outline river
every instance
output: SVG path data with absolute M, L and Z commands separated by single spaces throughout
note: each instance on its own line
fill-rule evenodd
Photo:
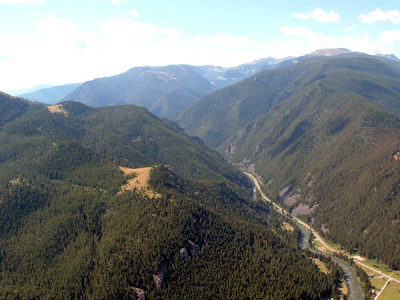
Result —
M 344 272 L 346 281 L 349 289 L 349 293 L 348 298 L 350 300 L 357 300 L 362 299 L 362 292 L 359 286 L 356 274 L 355 273 L 352 268 L 351 268 L 345 263 L 339 259 L 334 256 L 330 256 L 332 260 L 340 266 Z M 314 252 L 316 252 L 315 250 L 310 248 L 309 242 L 311 235 L 310 230 L 301 224 L 296 222 L 297 227 L 299 228 L 300 232 L 299 246 L 302 248 L 306 248 Z
M 333 256 L 330 256 L 334 262 L 336 262 L 342 269 L 345 275 L 345 277 L 349 290 L 348 300 L 358 300 L 362 299 L 362 292 L 359 285 L 355 272 L 345 263 L 341 260 Z M 302 248 L 307 248 L 315 252 L 316 250 L 310 248 L 309 242 L 311 235 L 310 229 L 301 224 L 294 219 L 298 228 L 299 228 L 300 232 L 299 246 Z M 252 180 L 253 184 L 257 189 L 260 193 L 261 198 L 270 203 L 271 203 L 275 210 L 282 214 L 286 216 L 286 214 L 282 208 L 278 206 L 267 197 L 262 191 L 255 177 L 248 173 L 244 173 Z M 253 197 L 256 196 L 253 189 Z

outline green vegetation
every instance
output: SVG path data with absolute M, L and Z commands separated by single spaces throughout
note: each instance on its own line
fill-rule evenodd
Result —
M 299 204 L 303 205 L 304 218 L 312 218 L 313 226 L 329 239 L 343 246 L 347 251 L 376 259 L 395 269 L 399 269 L 400 248 L 398 241 L 400 234 L 399 167 L 400 111 L 400 71 L 376 59 L 363 57 L 347 58 L 327 58 L 323 57 L 303 61 L 294 66 L 261 73 L 230 87 L 218 91 L 205 97 L 179 115 L 178 122 L 188 133 L 200 136 L 206 144 L 216 149 L 233 163 L 245 167 L 255 168 L 255 172 L 262 177 L 273 199 L 280 201 L 279 191 L 289 186 L 289 197 L 300 192 L 300 200 L 286 207 L 294 210 Z M 315 208 L 313 214 L 308 210 Z
M 156 118 L 144 109 L 132 106 L 95 109 L 73 102 L 64 102 L 60 108 L 61 112 L 51 113 L 45 106 L 30 104 L 3 125 L 0 134 L 0 299 L 133 299 L 141 288 L 146 294 L 146 299 L 179 299 L 226 298 L 313 299 L 338 298 L 336 289 L 341 275 L 332 267 L 330 274 L 325 274 L 297 248 L 297 231 L 284 230 L 278 215 L 266 203 L 250 200 L 251 186 L 249 180 L 237 170 L 226 163 L 218 153 L 209 150 L 195 138 L 191 138 L 167 121 Z M 157 164 L 150 176 L 149 187 L 161 196 L 152 198 L 134 191 L 120 192 L 128 177 L 124 175 L 118 166 L 137 167 Z M 20 105 L 20 100 L 8 98 Z
M 69 100 L 78 101 L 90 106 L 97 107 L 113 105 L 120 105 L 133 104 L 145 107 L 158 116 L 166 116 L 181 110 L 187 107 L 201 97 L 215 90 L 214 86 L 190 67 L 185 65 L 172 65 L 164 67 L 139 67 L 133 68 L 126 72 L 115 76 L 97 79 L 84 83 L 75 90 L 66 96 L 63 100 Z

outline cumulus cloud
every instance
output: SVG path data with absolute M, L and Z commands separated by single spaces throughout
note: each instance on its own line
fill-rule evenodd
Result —
M 0 60 L 6 61 L 11 59 L 10 58 L 4 55 L 3 56 L 0 52 Z
M 400 30 L 388 30 L 390 31 L 386 31 L 380 34 L 378 37 L 379 40 L 386 44 L 391 44 L 400 43 Z
M 311 12 L 307 14 L 296 13 L 292 14 L 292 17 L 303 19 L 307 19 L 311 18 L 316 20 L 317 22 L 324 23 L 332 22 L 337 23 L 341 22 L 341 18 L 340 18 L 339 14 L 331 10 L 332 11 L 327 12 L 320 8 L 316 8 Z
M 388 45 L 399 41 L 400 32 L 382 33 L 377 41 L 371 40 L 367 34 L 355 37 L 348 33 L 328 35 L 302 27 L 281 26 L 279 37 L 267 43 L 254 40 L 246 36 L 237 36 L 227 31 L 209 35 L 188 36 L 164 21 L 158 25 L 139 22 L 130 16 L 123 18 L 110 18 L 94 25 L 94 29 L 86 33 L 68 19 L 49 16 L 32 25 L 32 31 L 24 35 L 8 34 L 0 28 L 0 39 L 2 43 L 0 59 L 0 89 L 11 89 L 43 83 L 62 84 L 89 80 L 98 77 L 110 76 L 121 73 L 134 66 L 150 66 L 186 63 L 196 65 L 209 64 L 213 65 L 232 66 L 267 56 L 279 58 L 303 55 L 322 48 L 347 48 L 354 51 L 360 51 L 372 54 L 394 52 Z M 14 70 L 25 70 L 18 73 Z
M 309 28 L 300 27 L 282 26 L 279 31 L 288 39 L 275 39 L 273 43 L 269 43 L 267 47 L 270 55 L 277 57 L 282 57 L 292 55 L 301 55 L 315 51 L 316 49 L 331 48 L 346 48 L 354 51 L 358 51 L 371 54 L 382 53 L 388 52 L 388 49 L 382 46 L 380 42 L 371 40 L 368 34 L 364 34 L 360 36 L 353 36 L 348 34 L 340 35 L 328 35 L 310 30 Z
M 138 11 L 133 9 L 131 9 L 127 14 L 127 16 L 132 16 L 133 18 L 137 18 L 139 15 Z
M 0 0 L 0 3 L 12 5 L 13 4 L 30 4 L 28 3 L 39 4 L 43 3 L 47 0 Z
M 308 14 L 294 13 L 293 12 L 292 17 L 302 19 L 309 19 L 310 17 Z
M 161 28 L 156 25 L 150 24 L 145 24 L 137 22 L 132 21 L 128 19 L 120 18 L 109 18 L 106 22 L 100 23 L 105 33 L 112 37 L 118 38 L 122 38 L 125 40 L 129 38 L 145 37 L 149 37 L 158 35 L 159 37 L 166 36 L 173 39 L 179 39 L 182 37 L 182 33 L 174 28 L 166 29 Z
M 366 14 L 361 14 L 360 17 L 362 21 L 363 22 L 369 25 L 372 25 L 379 21 L 388 21 L 393 23 L 397 25 L 400 25 L 400 12 L 397 10 L 391 10 L 383 11 L 379 8 L 375 10 L 365 15 Z
M 354 24 L 353 26 L 349 26 L 344 28 L 343 29 L 344 32 L 348 32 L 353 31 L 356 27 Z

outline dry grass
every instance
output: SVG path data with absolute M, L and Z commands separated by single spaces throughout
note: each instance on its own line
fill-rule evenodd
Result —
M 349 292 L 348 286 L 345 280 L 342 280 L 341 284 L 341 288 L 340 286 L 339 291 L 340 291 L 342 295 L 348 296 Z
M 317 258 L 313 258 L 314 263 L 315 263 L 322 272 L 326 274 L 329 274 L 329 271 L 324 263 Z
M 149 188 L 148 181 L 150 176 L 150 172 L 152 169 L 152 167 L 139 168 L 135 169 L 123 167 L 120 167 L 120 169 L 124 174 L 124 176 L 130 176 L 134 175 L 135 177 L 127 180 L 127 185 L 122 186 L 120 194 L 125 191 L 133 191 L 135 190 L 140 193 L 144 193 L 146 195 L 150 198 L 156 197 L 160 197 L 162 195 L 155 193 Z
M 381 276 L 379 278 L 379 276 L 376 278 L 371 278 L 370 280 L 371 284 L 374 288 L 378 290 L 382 290 L 382 289 L 385 284 L 387 280 Z
M 47 106 L 48 110 L 52 113 L 60 113 L 67 117 L 68 116 L 68 112 L 63 108 L 61 104 L 56 104 L 58 105 Z
M 13 185 L 17 185 L 20 184 L 20 179 L 18 178 L 8 181 Z
M 284 228 L 288 231 L 292 231 L 293 233 L 294 229 L 293 226 L 288 223 L 284 222 L 283 223 Z
M 379 298 L 379 300 L 391 300 L 400 299 L 400 284 L 393 281 L 391 281 L 386 287 L 383 291 Z

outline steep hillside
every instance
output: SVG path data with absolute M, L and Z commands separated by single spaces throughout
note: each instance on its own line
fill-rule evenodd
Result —
M 216 92 L 204 98 L 182 114 L 178 122 L 191 134 L 198 134 L 207 144 L 216 148 L 232 162 L 241 165 L 262 176 L 264 183 L 273 197 L 292 209 L 297 214 L 307 217 L 327 236 L 349 250 L 380 259 L 394 268 L 400 268 L 398 261 L 400 251 L 396 238 L 400 233 L 400 200 L 398 196 L 400 179 L 399 168 L 400 109 L 400 71 L 376 59 L 357 57 L 353 58 L 319 58 L 306 60 L 294 66 L 259 74 L 231 87 Z
M 2 92 L 0 92 L 0 125 L 2 125 L 7 122 L 9 122 L 13 120 L 20 115 L 21 115 L 26 111 L 29 106 L 29 103 L 21 99 L 16 98 Z
M 168 121 L 160 119 L 149 113 L 146 109 L 132 105 L 124 106 L 107 107 L 95 109 L 76 102 L 65 102 L 55 106 L 47 106 L 35 105 L 27 114 L 5 127 L 3 132 L 7 135 L 20 136 L 34 139 L 67 140 L 72 140 L 92 149 L 99 153 L 118 158 L 121 162 L 125 159 L 135 163 L 131 166 L 147 166 L 151 164 L 163 163 L 171 165 L 180 174 L 191 178 L 221 180 L 227 179 L 242 184 L 245 176 L 225 162 L 223 158 L 217 152 L 207 149 L 198 139 L 188 137 L 178 128 Z M 11 146 L 9 151 L 14 151 Z M 249 187 L 249 182 L 244 180 Z
M 17 96 L 20 97 L 32 100 L 38 102 L 49 104 L 54 104 L 59 102 L 66 96 L 72 92 L 82 84 L 80 83 L 73 84 L 69 84 L 40 89 L 33 92 L 25 93 Z
M 230 87 L 222 89 L 204 97 L 198 102 L 180 113 L 174 118 L 187 133 L 201 137 L 205 143 L 213 148 L 217 148 L 225 141 L 249 122 L 277 107 L 291 97 L 301 93 L 311 83 L 326 76 L 331 72 L 336 72 L 335 80 L 344 79 L 337 86 L 344 89 L 354 90 L 365 96 L 370 100 L 396 113 L 400 112 L 400 104 L 396 101 L 398 93 L 396 85 L 400 82 L 398 78 L 400 71 L 374 59 L 361 57 L 341 59 L 321 57 L 309 59 L 290 67 L 260 73 Z M 381 101 L 381 92 L 384 96 Z M 371 86 L 367 84 L 372 80 Z M 343 70 L 345 74 L 339 74 Z
M 321 272 L 311 259 L 305 256 L 297 247 L 297 232 L 283 229 L 278 216 L 265 203 L 254 201 L 249 197 L 250 189 L 248 180 L 218 156 L 168 123 L 135 106 L 108 107 L 96 109 L 74 102 L 66 102 L 56 106 L 30 105 L 15 118 L 2 125 L 0 133 L 0 299 L 69 299 L 135 299 L 145 295 L 146 299 L 198 299 L 200 294 L 207 298 L 232 298 L 311 299 L 338 298 L 338 289 L 341 271 L 327 260 L 328 274 Z M 130 168 L 145 165 L 153 168 L 145 189 L 126 190 L 127 181 L 140 179 L 134 175 L 124 175 L 120 167 Z M 3 96 L 0 100 L 1 108 L 11 101 L 24 103 L 18 99 Z M 14 106 L 8 106 L 7 115 L 14 110 Z
M 193 103 L 199 98 L 215 90 L 215 88 L 205 79 L 188 66 L 180 65 L 175 65 L 163 67 L 136 67 L 131 69 L 125 73 L 110 77 L 97 79 L 87 82 L 65 97 L 64 100 L 71 100 L 80 102 L 93 107 L 97 107 L 115 105 L 133 104 L 145 107 L 158 116 L 165 116 L 181 110 Z

